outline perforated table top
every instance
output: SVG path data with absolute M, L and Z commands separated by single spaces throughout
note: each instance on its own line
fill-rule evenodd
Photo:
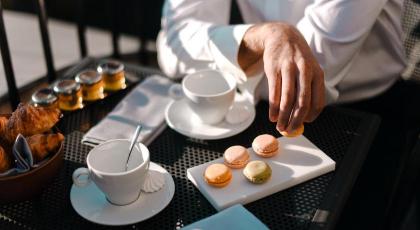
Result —
M 337 164 L 337 170 L 244 206 L 271 229 L 331 229 L 337 220 L 359 170 L 377 126 L 377 118 L 371 115 L 332 107 L 326 109 L 315 122 L 305 125 L 305 136 L 332 158 Z M 220 157 L 225 149 L 233 144 L 248 146 L 257 134 L 268 133 L 278 136 L 274 126 L 267 118 L 268 104 L 262 101 L 257 107 L 257 116 L 251 127 L 236 136 L 220 140 L 206 141 L 186 137 L 168 128 L 149 146 L 152 161 L 161 165 L 171 174 L 175 182 L 175 195 L 170 204 L 159 214 L 138 224 L 119 227 L 126 229 L 176 229 L 216 213 L 216 211 L 186 177 L 186 169 Z M 69 196 L 72 183 L 71 176 L 75 169 L 84 165 L 86 156 L 91 148 L 80 143 L 84 131 L 96 123 L 119 102 L 126 92 L 111 96 L 101 102 L 87 106 L 85 109 L 65 115 L 59 126 L 66 135 L 64 147 L 65 157 L 64 164 L 59 174 L 40 196 L 23 202 L 0 205 L 0 229 L 105 229 L 109 227 L 87 222 L 74 211 L 70 203 Z M 129 70 L 140 79 L 155 72 L 132 66 Z M 91 65 L 94 61 L 89 61 L 78 69 Z

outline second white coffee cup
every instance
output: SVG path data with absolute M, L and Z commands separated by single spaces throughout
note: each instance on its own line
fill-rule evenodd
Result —
M 131 154 L 127 171 L 125 171 L 126 161 L 128 156 L 130 141 L 117 139 L 109 141 L 101 144 L 92 149 L 89 153 L 86 160 L 88 168 L 79 168 L 73 172 L 73 183 L 79 187 L 83 187 L 87 185 L 92 181 L 96 184 L 99 189 L 103 192 L 110 203 L 118 205 L 127 205 L 137 200 L 140 195 L 144 182 L 147 176 L 150 162 L 149 149 L 141 143 L 136 144 Z
M 182 82 L 182 88 L 188 102 L 189 106 L 197 117 L 200 122 L 206 124 L 216 124 L 222 121 L 227 113 L 230 107 L 234 101 L 236 89 L 236 79 L 231 74 L 215 70 L 202 70 L 185 76 Z

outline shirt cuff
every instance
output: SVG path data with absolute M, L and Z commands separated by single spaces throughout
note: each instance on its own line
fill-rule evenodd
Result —
M 247 78 L 245 74 L 238 64 L 237 58 L 240 44 L 245 33 L 253 24 L 246 24 L 244 25 L 236 25 L 216 27 L 212 29 L 210 33 L 209 46 L 208 46 L 212 55 L 214 58 L 214 62 L 219 70 L 229 72 L 235 76 L 239 83 L 245 82 Z

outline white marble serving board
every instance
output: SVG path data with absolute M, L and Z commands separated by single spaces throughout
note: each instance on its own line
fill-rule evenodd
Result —
M 219 211 L 238 203 L 246 204 L 270 195 L 329 172 L 335 170 L 335 162 L 305 137 L 303 135 L 294 138 L 278 137 L 281 152 L 272 158 L 264 158 L 257 156 L 251 148 L 248 149 L 250 154 L 250 160 L 262 160 L 269 164 L 272 169 L 272 176 L 265 184 L 252 184 L 242 175 L 242 169 L 232 169 L 233 178 L 228 186 L 221 188 L 216 188 L 209 185 L 204 181 L 203 175 L 206 168 L 210 163 L 223 163 L 223 157 L 217 159 L 191 168 L 187 169 L 187 175 L 189 180 L 193 183 L 215 208 Z

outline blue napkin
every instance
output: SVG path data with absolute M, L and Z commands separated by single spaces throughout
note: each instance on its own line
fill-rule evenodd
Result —
M 189 225 L 181 229 L 192 230 L 208 230 L 212 229 L 223 230 L 234 230 L 238 229 L 245 230 L 268 230 L 268 227 L 265 225 L 257 218 L 240 204 L 237 204 L 218 213 L 206 218 Z
M 10 176 L 26 172 L 41 165 L 49 159 L 47 158 L 37 164 L 34 164 L 33 156 L 28 143 L 24 136 L 20 134 L 19 134 L 16 139 L 12 149 L 14 164 L 15 162 L 14 167 L 5 172 L 1 173 L 0 172 L 0 177 L 9 176 Z
M 33 158 L 29 145 L 24 137 L 20 134 L 19 134 L 14 144 L 13 149 L 13 154 L 16 164 L 16 169 L 20 172 L 25 172 L 30 170 L 30 169 L 33 165 Z

